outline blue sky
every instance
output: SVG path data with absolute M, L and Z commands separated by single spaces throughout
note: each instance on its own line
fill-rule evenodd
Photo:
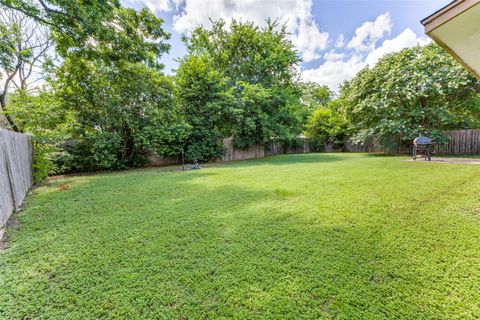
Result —
M 304 62 L 299 66 L 302 78 L 307 81 L 313 81 L 327 85 L 336 90 L 340 83 L 351 78 L 367 64 L 372 66 L 386 53 L 399 51 L 404 48 L 428 43 L 429 39 L 425 37 L 420 20 L 447 4 L 451 0 L 405 0 L 401 1 L 387 0 L 335 0 L 282 0 L 278 1 L 268 0 L 123 0 L 124 5 L 138 9 L 147 6 L 158 16 L 165 20 L 164 29 L 172 34 L 170 53 L 162 58 L 167 74 L 177 67 L 175 59 L 183 56 L 186 52 L 180 37 L 196 26 L 201 25 L 210 27 L 209 18 L 215 19 L 222 18 L 228 21 L 232 18 L 245 21 L 249 20 L 261 25 L 269 18 L 277 18 L 286 23 L 292 40 Z

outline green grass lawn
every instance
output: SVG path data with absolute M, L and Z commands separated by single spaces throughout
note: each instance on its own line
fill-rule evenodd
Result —
M 197 171 L 179 172 L 151 169 L 62 179 L 35 190 L 27 201 L 25 211 L 17 215 L 19 226 L 8 230 L 9 247 L 0 253 L 0 319 L 253 319 L 472 319 L 480 317 L 480 211 L 480 166 L 402 162 L 404 158 L 375 156 L 363 154 L 305 154 L 273 157 L 224 165 L 212 165 Z M 61 190 L 59 184 L 69 184 L 69 190 Z

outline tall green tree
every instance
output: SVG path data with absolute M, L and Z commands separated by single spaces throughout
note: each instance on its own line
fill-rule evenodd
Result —
M 298 78 L 296 67 L 300 60 L 295 51 L 293 45 L 287 38 L 287 34 L 284 27 L 279 26 L 276 22 L 268 21 L 266 27 L 261 28 L 251 23 L 241 23 L 233 20 L 228 27 L 222 19 L 212 23 L 212 29 L 200 27 L 193 30 L 190 37 L 186 39 L 188 54 L 184 61 L 189 61 L 189 57 L 201 57 L 211 65 L 208 69 L 215 70 L 223 77 L 224 87 L 223 92 L 233 97 L 230 107 L 223 109 L 223 134 L 233 136 L 235 146 L 241 148 L 247 148 L 255 144 L 264 143 L 272 139 L 281 139 L 286 140 L 295 138 L 301 130 L 301 120 L 300 91 L 296 85 Z
M 69 159 L 72 169 L 89 170 L 122 168 L 141 164 L 149 154 L 167 155 L 178 154 L 189 129 L 183 120 L 174 98 L 174 87 L 172 79 L 163 74 L 163 66 L 159 58 L 169 50 L 168 40 L 170 36 L 162 27 L 163 21 L 146 8 L 139 11 L 123 7 L 118 0 L 69 1 L 49 0 L 0 0 L 7 7 L 21 13 L 42 24 L 47 25 L 56 44 L 55 50 L 62 59 L 57 63 L 48 66 L 50 88 L 60 106 L 73 120 L 70 133 L 75 145 L 69 150 L 72 155 Z M 40 94 L 39 99 L 49 97 Z M 48 110 L 48 108 L 37 108 L 37 110 Z M 23 112 L 16 112 L 20 117 Z
M 366 68 L 359 72 L 356 77 L 344 86 L 341 95 L 346 98 L 346 112 L 353 126 L 354 140 L 359 142 L 364 141 L 371 135 L 377 135 L 386 143 L 394 147 L 400 143 L 409 142 L 420 134 L 428 135 L 441 140 L 442 136 L 441 131 L 447 129 L 466 128 L 472 125 L 471 114 L 478 109 L 473 107 L 478 96 L 480 88 L 480 83 L 456 61 L 435 43 L 427 46 L 405 49 L 397 53 L 386 55 L 373 69 Z
M 231 113 L 231 106 L 234 102 L 233 97 L 227 87 L 227 80 L 220 72 L 213 68 L 212 64 L 206 57 L 196 56 L 187 56 L 182 60 L 176 76 L 177 92 L 178 103 L 185 120 L 190 126 L 191 130 L 185 145 L 185 150 L 187 159 L 196 159 L 204 161 L 221 157 L 224 152 L 224 148 L 222 140 L 228 133 L 228 124 Z
M 190 38 L 186 39 L 188 53 L 195 55 L 201 54 L 210 56 L 215 68 L 222 71 L 230 80 L 232 85 L 238 81 L 242 81 L 253 84 L 260 84 L 267 88 L 280 85 L 289 86 L 295 82 L 298 75 L 295 66 L 301 61 L 296 52 L 293 44 L 287 37 L 285 26 L 281 26 L 275 21 L 267 21 L 267 25 L 261 28 L 250 22 L 241 23 L 233 19 L 228 27 L 223 20 L 214 21 L 210 29 L 199 27 L 193 30 Z

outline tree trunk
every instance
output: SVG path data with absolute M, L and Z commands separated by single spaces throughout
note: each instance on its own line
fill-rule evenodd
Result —
M 6 111 L 6 99 L 8 91 L 9 85 L 12 80 L 17 73 L 22 63 L 20 58 L 18 58 L 18 61 L 15 67 L 15 70 L 7 77 L 3 86 L 3 91 L 1 91 L 0 98 L 0 103 L 1 111 L 3 111 L 6 118 L 12 128 L 15 132 L 21 132 L 20 130 L 13 120 L 8 114 Z
M 4 94 L 0 95 L 0 108 L 12 129 L 13 131 L 17 132 L 21 132 L 21 131 L 12 118 L 5 112 L 6 110 L 6 91 Z

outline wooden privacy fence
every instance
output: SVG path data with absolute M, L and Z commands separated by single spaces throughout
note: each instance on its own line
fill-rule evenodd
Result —
M 220 162 L 226 162 L 236 160 L 244 160 L 257 158 L 261 158 L 266 156 L 293 153 L 308 153 L 313 151 L 306 138 L 298 138 L 296 143 L 290 145 L 286 145 L 279 141 L 273 141 L 265 146 L 259 144 L 245 150 L 233 148 L 233 139 L 230 137 L 223 140 L 226 152 L 223 158 L 218 160 Z M 435 144 L 434 151 L 436 154 L 457 155 L 480 155 L 480 129 L 471 129 L 467 130 L 454 130 L 444 132 L 449 142 L 442 144 Z M 337 152 L 341 151 L 350 152 L 382 152 L 386 151 L 391 152 L 408 154 L 412 152 L 413 145 L 402 145 L 397 147 L 396 150 L 386 150 L 382 148 L 379 141 L 376 137 L 372 136 L 363 144 L 355 144 L 347 140 L 344 145 L 344 148 L 339 150 L 326 147 L 326 152 Z M 149 159 L 151 165 L 163 165 L 176 164 L 180 163 L 180 157 L 163 157 L 153 156 Z
M 272 141 L 266 147 L 262 144 L 258 144 L 244 150 L 235 148 L 233 144 L 233 137 L 229 137 L 222 140 L 225 148 L 225 154 L 222 158 L 217 160 L 217 162 L 227 162 L 237 160 L 245 160 L 249 159 L 262 158 L 266 156 L 283 154 L 288 153 L 306 153 L 311 152 L 311 148 L 306 139 L 302 138 L 297 139 L 297 142 L 289 145 L 286 145 L 279 141 Z M 181 163 L 181 156 L 172 157 L 158 156 L 153 154 L 148 157 L 149 165 L 158 166 L 177 164 Z
M 306 140 L 307 139 L 301 138 L 297 139 L 297 142 L 292 144 L 286 145 L 279 141 L 272 141 L 266 146 L 259 144 L 253 146 L 246 150 L 238 149 L 234 148 L 233 144 L 233 140 L 230 136 L 229 138 L 224 138 L 223 143 L 226 149 L 226 154 L 220 161 L 226 162 L 236 160 L 245 160 L 250 159 L 261 158 L 266 156 L 282 154 L 289 153 L 306 153 L 311 152 L 310 146 Z
M 220 160 L 226 162 L 236 160 L 244 160 L 258 158 L 265 157 L 265 149 L 263 145 L 255 145 L 245 150 L 238 149 L 234 148 L 233 143 L 233 139 L 234 138 L 231 137 L 223 139 L 223 143 L 225 147 L 226 151 L 225 156 Z
M 436 144 L 434 148 L 434 152 L 440 154 L 465 155 L 480 155 L 480 129 L 470 129 L 466 130 L 454 130 L 445 132 L 445 134 L 448 138 L 447 142 L 443 144 Z
M 33 154 L 32 141 L 30 136 L 10 131 L 0 128 L 0 239 L 1 237 L 1 230 L 7 221 L 13 211 L 17 210 L 21 205 L 28 190 L 33 183 L 32 168 Z
M 344 148 L 346 152 L 378 152 L 382 151 L 379 145 L 378 138 L 377 140 L 374 136 L 368 138 L 366 142 L 362 144 L 357 144 L 353 143 L 349 140 L 346 141 L 344 145 L 345 148 Z
M 466 129 L 464 130 L 455 130 L 445 131 L 446 141 L 445 143 L 435 143 L 433 150 L 435 154 L 454 155 L 480 155 L 480 129 Z M 371 137 L 363 144 L 354 144 L 350 142 L 345 142 L 345 151 L 350 152 L 379 152 L 388 151 L 392 152 L 392 150 L 386 150 L 382 148 L 379 142 L 375 137 Z M 411 144 L 405 144 L 398 146 L 393 152 L 403 154 L 411 154 L 413 146 L 413 140 Z

